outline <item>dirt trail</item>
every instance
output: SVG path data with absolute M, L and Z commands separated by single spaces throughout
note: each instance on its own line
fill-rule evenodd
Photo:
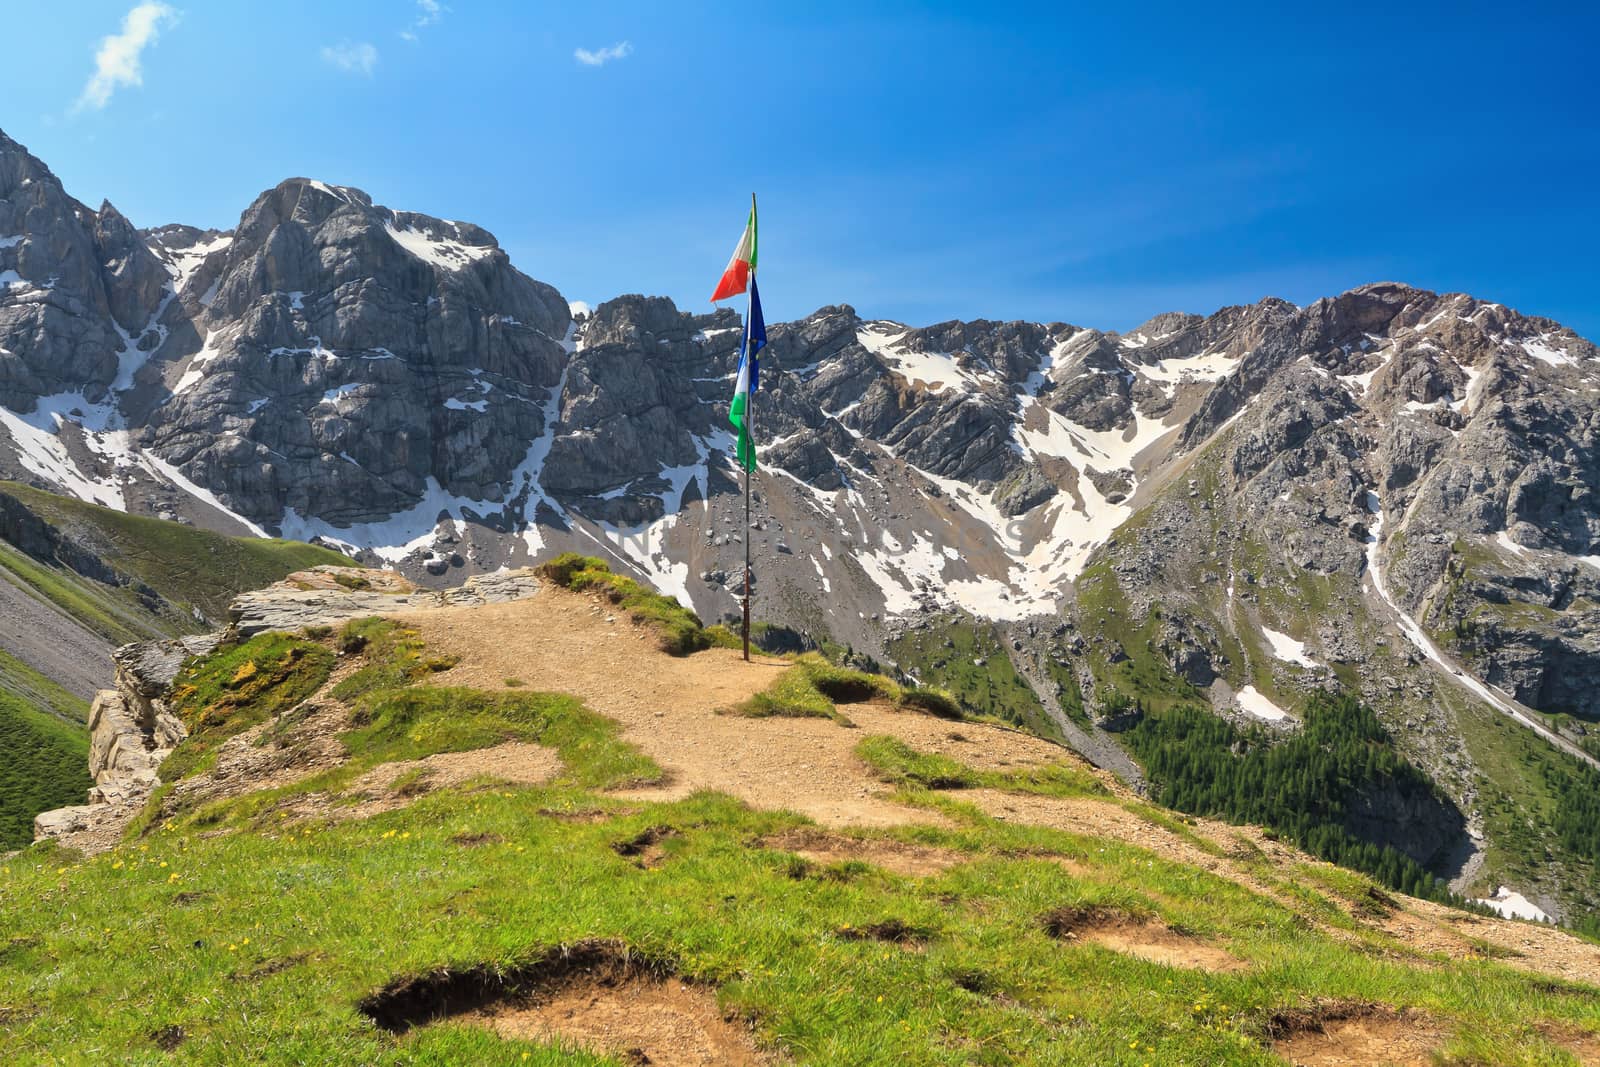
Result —
M 1119 783 L 1055 744 L 1015 731 L 981 724 L 951 722 L 878 704 L 844 706 L 856 729 L 823 719 L 755 718 L 716 714 L 766 687 L 787 664 L 764 656 L 746 664 L 734 650 L 716 649 L 677 659 L 657 652 L 653 635 L 629 623 L 624 614 L 590 597 L 547 587 L 531 598 L 509 603 L 412 612 L 394 616 L 419 631 L 431 649 L 460 656 L 459 666 L 436 677 L 433 683 L 499 690 L 512 678 L 534 689 L 571 693 L 623 725 L 623 735 L 658 762 L 667 774 L 663 784 L 617 794 L 642 800 L 676 800 L 698 790 L 722 791 L 759 808 L 795 810 L 829 827 L 877 827 L 945 821 L 940 815 L 894 803 L 886 787 L 852 752 L 866 734 L 890 734 L 919 750 L 940 752 L 979 768 L 1003 769 L 1067 761 L 1097 774 L 1111 794 L 1109 798 L 1051 798 L 987 790 L 964 790 L 954 795 L 995 817 L 1120 840 L 1229 878 L 1298 912 L 1297 901 L 1260 870 L 1262 861 L 1288 879 L 1295 863 L 1317 862 L 1255 830 L 1203 819 L 1189 821 L 1192 833 L 1216 846 L 1221 856 L 1181 834 L 1140 817 L 1117 802 L 1131 797 Z M 1554 928 L 1482 917 L 1398 896 L 1392 914 L 1369 925 L 1414 950 L 1457 958 L 1489 954 L 1508 964 L 1565 979 L 1600 982 L 1600 949 Z M 1347 931 L 1328 929 L 1329 934 L 1350 939 Z
M 530 599 L 504 604 L 425 611 L 395 616 L 419 631 L 430 649 L 460 656 L 459 666 L 436 677 L 433 684 L 502 689 L 509 677 L 536 689 L 572 693 L 594 710 L 622 723 L 625 737 L 657 761 L 667 773 L 663 785 L 620 792 L 621 796 L 650 800 L 678 799 L 703 789 L 723 791 L 757 807 L 792 809 L 830 826 L 891 826 L 910 822 L 943 823 L 937 814 L 911 809 L 886 799 L 889 790 L 851 752 L 864 735 L 890 733 L 920 749 L 944 752 L 976 766 L 1011 767 L 1075 759 L 1060 747 L 1021 733 L 978 724 L 954 723 L 879 705 L 850 705 L 844 709 L 855 730 L 825 719 L 751 718 L 715 714 L 766 688 L 789 663 L 762 656 L 746 664 L 736 650 L 714 649 L 679 659 L 658 653 L 652 635 L 630 624 L 623 615 L 587 597 L 549 587 Z

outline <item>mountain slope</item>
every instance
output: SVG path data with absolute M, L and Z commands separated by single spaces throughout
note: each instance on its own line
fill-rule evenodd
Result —
M 435 608 L 300 636 L 264 634 L 192 664 L 173 698 L 202 745 L 231 718 L 276 706 L 216 753 L 215 765 L 181 757 L 133 839 L 90 858 L 44 844 L 0 864 L 14 948 L 0 974 L 1 1044 L 12 1056 L 155 1055 L 159 1049 L 207 1060 L 248 1045 L 263 1062 L 418 1060 L 571 1063 L 649 1056 L 650 1062 L 1273 1063 L 1315 1031 L 1348 1061 L 1439 1055 L 1447 1062 L 1546 1063 L 1591 1055 L 1600 947 L 1548 927 L 1500 920 L 1394 895 L 1247 827 L 1172 818 L 1054 745 L 1013 729 L 931 716 L 858 690 L 839 690 L 834 717 L 750 718 L 727 711 L 802 666 L 717 648 L 675 658 L 598 590 L 571 593 L 551 582 L 514 603 Z M 302 675 L 194 701 L 268 646 L 302 645 Z M 277 686 L 314 694 L 302 703 L 281 698 Z
M 481 228 L 378 206 L 362 191 L 297 177 L 261 194 L 227 233 L 172 225 L 137 233 L 109 207 L 89 213 L 15 142 L 0 144 L 0 270 L 17 274 L 0 295 L 0 472 L 135 511 L 174 515 L 223 530 L 320 537 L 434 585 L 571 550 L 600 555 L 716 620 L 734 612 L 747 535 L 757 563 L 757 616 L 920 672 L 996 695 L 920 639 L 949 624 L 951 646 L 999 648 L 982 674 L 1024 679 L 1034 693 L 1000 691 L 996 707 L 1139 781 L 1116 727 L 1189 703 L 1246 725 L 1293 732 L 1312 693 L 1331 688 L 1360 696 L 1465 820 L 1423 820 L 1412 849 L 1478 897 L 1510 880 L 1552 915 L 1573 919 L 1594 905 L 1593 859 L 1555 829 L 1594 759 L 1600 642 L 1600 351 L 1558 324 L 1468 296 L 1381 282 L 1300 307 L 1273 298 L 1207 315 L 1165 314 L 1124 335 L 1060 323 L 948 322 L 922 328 L 862 318 L 844 304 L 772 327 L 756 415 L 762 452 L 753 530 L 746 531 L 726 416 L 739 324 L 733 312 L 687 315 L 666 299 L 624 295 L 575 318 L 555 290 L 520 273 Z M 57 335 L 88 347 L 59 359 Z

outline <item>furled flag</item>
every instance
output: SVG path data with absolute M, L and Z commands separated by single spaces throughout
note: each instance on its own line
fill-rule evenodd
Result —
M 757 219 L 754 201 L 745 229 L 710 301 L 716 302 L 745 292 L 750 278 L 755 272 L 757 263 Z
M 750 304 L 747 325 L 740 354 L 734 395 L 730 408 L 730 421 L 737 431 L 737 460 L 746 471 L 756 470 L 756 456 L 748 418 L 750 395 L 757 391 L 759 375 L 759 351 L 767 342 L 764 320 L 754 275 L 749 278 Z

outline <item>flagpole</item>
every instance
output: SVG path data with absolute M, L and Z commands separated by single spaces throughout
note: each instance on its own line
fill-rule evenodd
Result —
M 743 657 L 745 661 L 750 661 L 750 635 L 752 611 L 751 566 L 751 545 L 752 535 L 751 512 L 751 480 L 755 446 L 753 430 L 753 404 L 755 391 L 754 387 L 747 392 L 745 411 L 746 430 L 750 443 L 750 462 L 745 463 L 745 529 L 744 544 L 745 554 L 743 616 Z M 749 350 L 751 322 L 752 293 L 755 271 L 753 264 L 746 289 L 747 305 L 744 326 L 743 358 L 748 361 L 752 358 Z M 752 192 L 752 226 L 756 221 L 756 199 Z

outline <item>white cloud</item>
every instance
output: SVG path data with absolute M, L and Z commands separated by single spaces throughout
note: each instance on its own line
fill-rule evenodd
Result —
M 451 9 L 437 0 L 416 0 L 417 14 L 414 20 L 408 27 L 400 32 L 400 36 L 407 41 L 415 42 L 419 40 L 420 30 L 438 23 Z
M 141 55 L 144 49 L 155 42 L 162 27 L 176 22 L 179 12 L 166 4 L 158 2 L 143 2 L 132 8 L 123 19 L 121 33 L 104 37 L 95 56 L 95 70 L 86 84 L 75 106 L 74 111 L 86 108 L 103 109 L 117 88 L 142 85 Z
M 337 46 L 324 46 L 321 50 L 321 56 L 324 62 L 347 72 L 361 74 L 370 78 L 378 61 L 378 49 L 369 42 L 359 42 L 354 44 L 342 43 Z
M 577 61 L 584 65 L 598 67 L 610 61 L 624 58 L 631 54 L 632 48 L 630 41 L 624 40 L 616 44 L 593 51 L 582 48 L 575 49 L 574 56 Z

